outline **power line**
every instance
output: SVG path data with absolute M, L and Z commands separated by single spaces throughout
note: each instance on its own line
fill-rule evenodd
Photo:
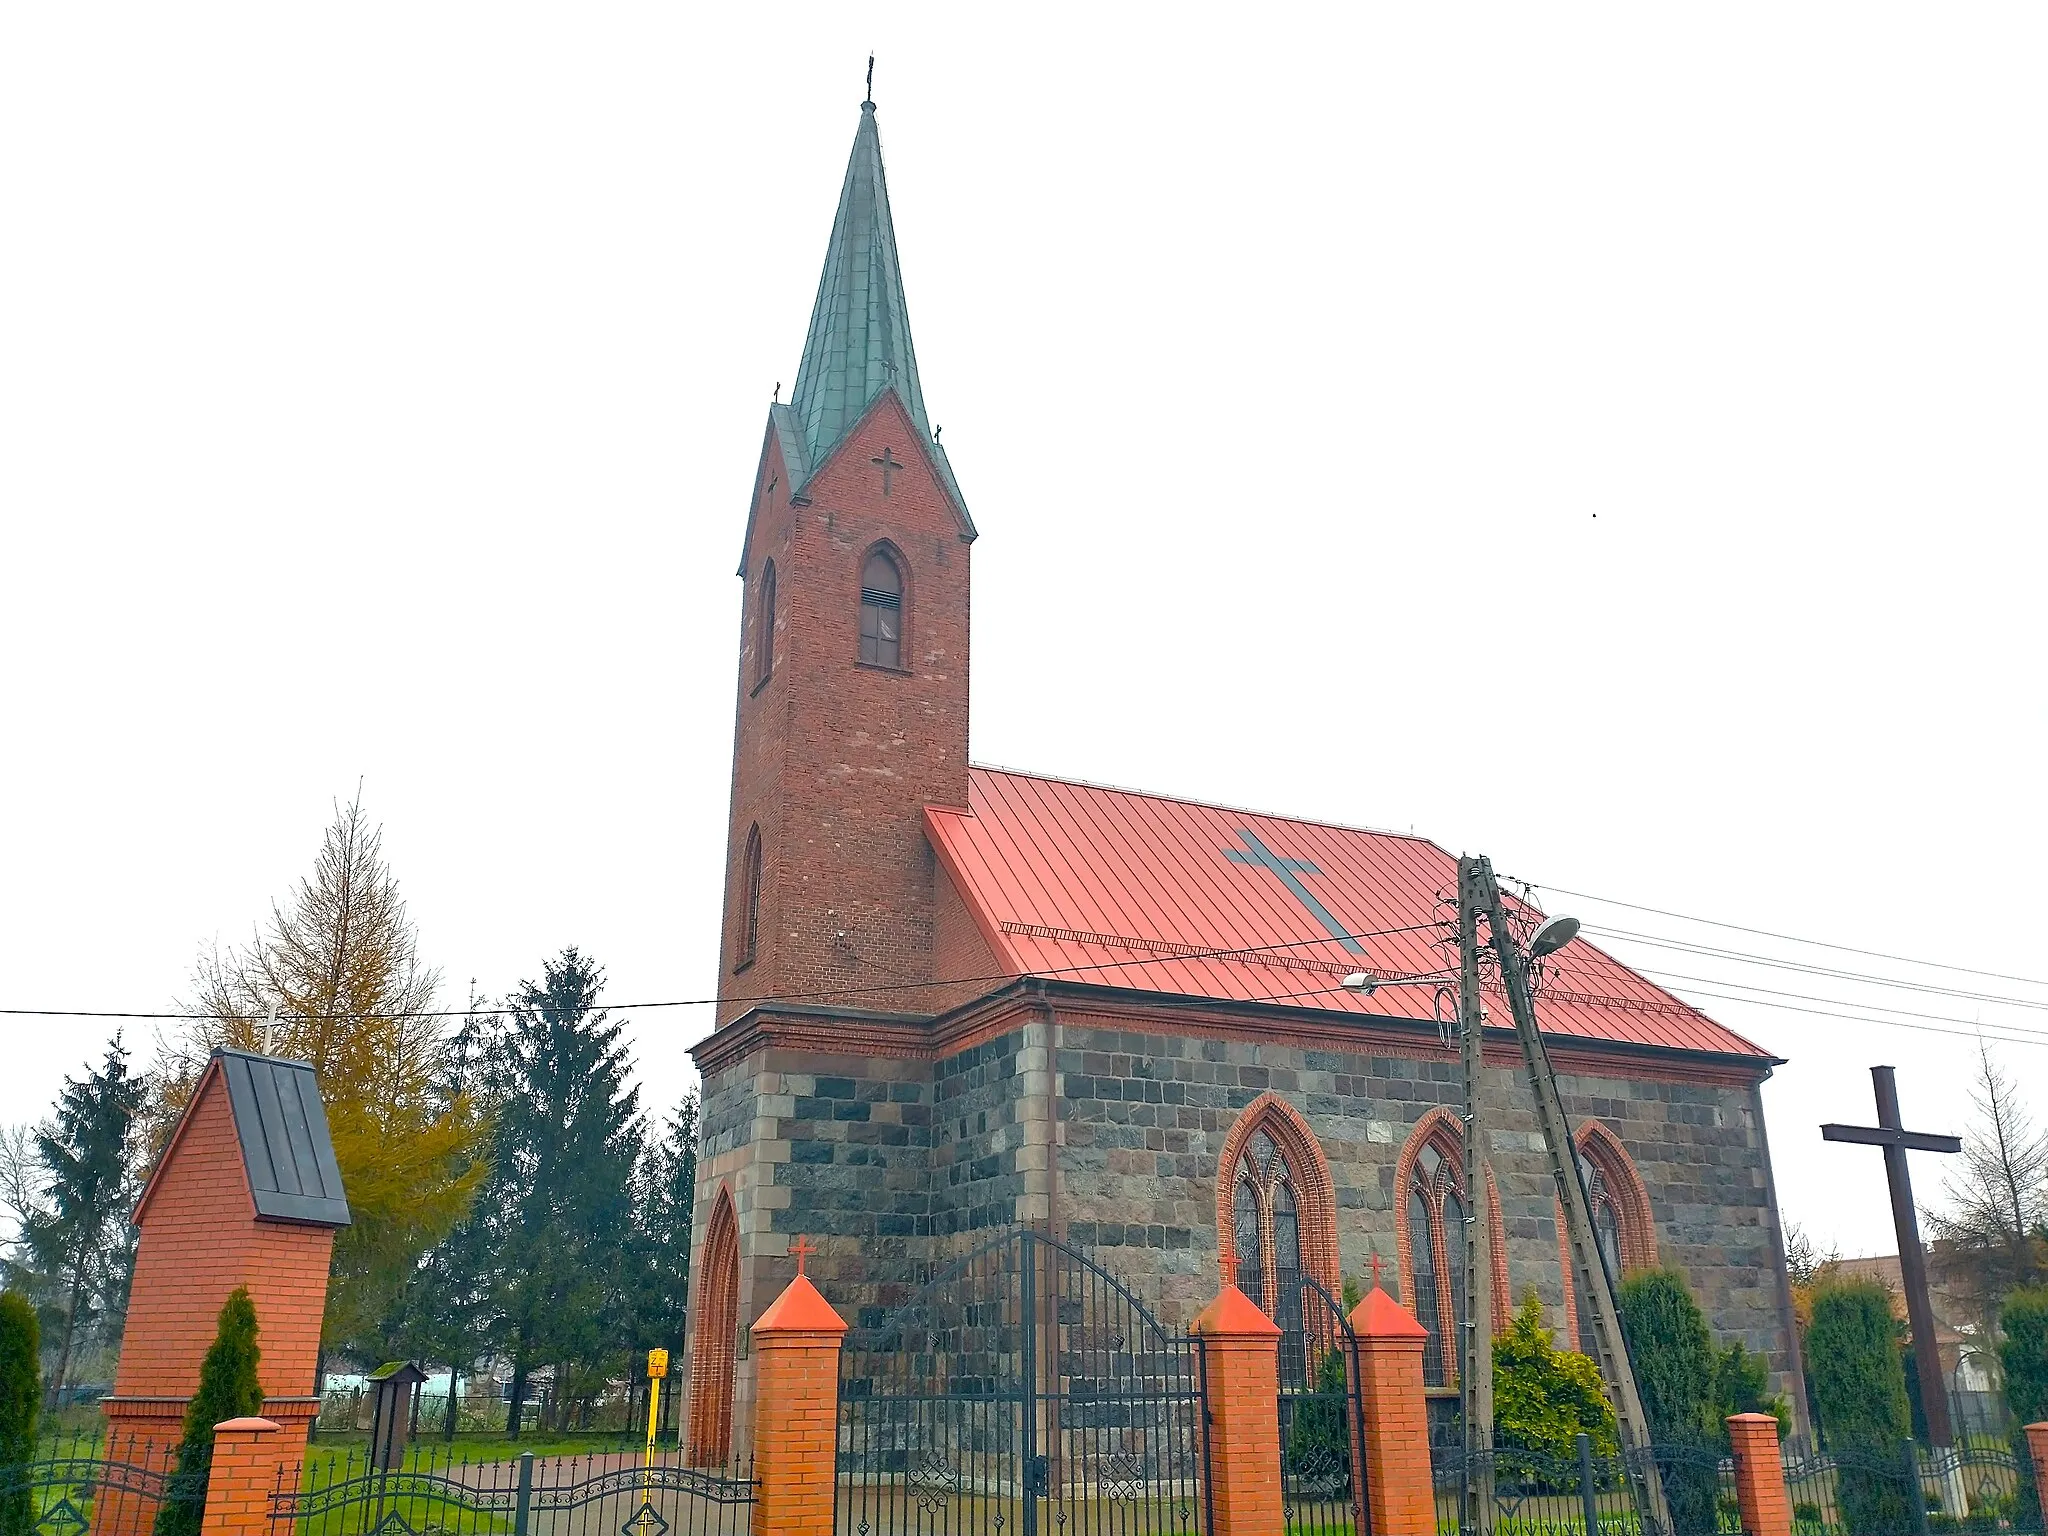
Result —
M 1934 961 L 1916 959 L 1887 952 L 1870 950 L 1697 916 L 1533 882 L 1517 882 L 1565 896 L 1594 901 L 1683 921 L 1868 957 L 2037 986 L 2048 987 L 2048 980 Z
M 1958 989 L 1813 964 L 1606 927 L 1588 924 L 1586 933 L 1709 957 L 1923 993 L 2044 1011 L 2048 1011 L 2048 1001 Z
M 1083 964 L 988 975 L 922 981 L 906 979 L 854 987 L 730 998 L 706 997 L 602 1005 L 608 1010 L 627 1011 L 715 1005 L 724 1002 L 750 1005 L 786 1004 L 848 996 L 1015 981 L 1024 978 L 1113 970 L 1131 966 L 1169 964 L 1182 961 L 1237 958 L 1304 947 L 1437 930 L 1436 922 L 1261 945 L 1157 954 L 1129 960 Z M 91 1018 L 170 1021 L 220 1017 L 188 1012 L 18 1008 L 0 1008 L 0 1017 Z M 373 1015 L 380 1018 L 454 1018 L 499 1016 L 516 1010 L 508 1006 L 438 1010 L 405 1010 Z M 290 1022 L 343 1022 L 357 1015 L 293 1014 Z M 1327 987 L 1284 995 L 1290 997 L 1317 995 Z M 1250 999 L 1262 1003 L 1276 999 Z
M 2008 1035 L 1999 1031 L 2012 1027 L 1990 1024 L 1968 1028 L 1946 1028 L 1936 1025 L 1834 1012 L 1788 1003 L 1777 1003 L 1686 986 L 1675 989 L 1681 994 L 1715 999 L 1851 1022 L 1951 1036 L 1988 1039 L 2001 1043 L 2040 1046 L 2048 1046 L 2048 1036 L 2033 1034 Z

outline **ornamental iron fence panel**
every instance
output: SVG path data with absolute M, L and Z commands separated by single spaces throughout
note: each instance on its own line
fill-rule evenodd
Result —
M 1654 1445 L 1640 1453 L 1597 1455 L 1588 1435 L 1577 1435 L 1572 1457 L 1504 1447 L 1475 1455 L 1468 1468 L 1476 1476 L 1491 1475 L 1493 1502 L 1489 1531 L 1495 1536 L 1742 1536 L 1732 1461 L 1709 1446 Z M 1461 1450 L 1449 1447 L 1438 1450 L 1433 1463 L 1437 1532 L 1442 1536 L 1459 1534 L 1463 1491 L 1468 1465 Z M 1638 1492 L 1652 1465 L 1661 1481 L 1672 1527 L 1666 1532 L 1644 1524 Z
M 1365 1419 L 1356 1373 L 1351 1367 L 1356 1340 L 1340 1302 L 1310 1275 L 1281 1272 L 1277 1309 L 1280 1328 L 1278 1403 L 1283 1509 L 1289 1536 L 1370 1536 L 1360 1429 Z
M 841 1354 L 837 1530 L 852 1536 L 1201 1536 L 1209 1525 L 1203 1470 L 1207 1442 L 1202 1367 L 1193 1339 L 1169 1334 L 1123 1281 L 1062 1239 L 1025 1227 L 990 1238 L 934 1276 L 913 1299 L 878 1324 L 849 1331 Z
M 179 1471 L 177 1447 L 125 1437 L 75 1433 L 43 1441 L 33 1461 L 0 1466 L 0 1530 L 15 1536 L 83 1536 L 90 1530 L 105 1536 L 147 1536 L 162 1518 L 172 1530 L 198 1533 L 203 1515 L 210 1453 L 203 1454 L 196 1465 Z
M 310 1460 L 295 1485 L 284 1475 L 272 1499 L 272 1536 L 750 1536 L 757 1485 L 747 1466 L 718 1470 L 685 1466 L 673 1447 L 649 1459 L 643 1449 L 547 1458 L 524 1452 L 515 1459 L 472 1460 L 436 1447 L 415 1447 L 402 1467 L 383 1471 L 358 1452 Z

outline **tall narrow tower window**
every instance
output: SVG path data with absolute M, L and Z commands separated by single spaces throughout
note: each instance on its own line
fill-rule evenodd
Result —
M 759 926 L 759 912 L 762 876 L 762 846 L 758 825 L 750 827 L 745 847 L 741 877 L 741 900 L 739 934 L 739 951 L 734 964 L 734 971 L 742 970 L 755 960 Z
M 755 671 L 754 686 L 757 690 L 766 683 L 773 673 L 776 617 L 776 572 L 772 559 L 764 565 L 757 598 Z
M 903 593 L 901 574 L 894 560 L 885 552 L 877 551 L 868 558 L 862 570 L 859 657 L 862 663 L 892 668 L 901 668 L 901 644 Z

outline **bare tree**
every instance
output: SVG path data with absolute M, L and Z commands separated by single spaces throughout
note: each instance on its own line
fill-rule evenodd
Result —
M 26 1123 L 0 1126 L 0 1212 L 13 1225 L 6 1244 L 11 1247 L 21 1242 L 32 1220 L 45 1210 L 43 1183 L 45 1176 L 37 1150 L 37 1128 Z
M 2003 1297 L 2014 1288 L 2048 1279 L 2048 1246 L 2041 1235 L 2048 1226 L 2048 1136 L 2037 1131 L 2011 1083 L 1984 1042 L 1980 1040 L 1980 1073 L 1972 1096 L 1978 1115 L 1966 1136 L 1959 1167 L 1944 1183 L 1948 1209 L 1927 1212 L 1937 1272 L 1986 1320 L 1994 1319 Z

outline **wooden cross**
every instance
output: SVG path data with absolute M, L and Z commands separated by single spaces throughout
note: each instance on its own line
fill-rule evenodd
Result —
M 902 463 L 893 459 L 893 449 L 886 447 L 881 455 L 871 458 L 870 462 L 882 470 L 882 490 L 885 497 L 890 496 L 892 488 L 892 473 L 906 466 Z
M 805 1273 L 805 1262 L 808 1256 L 817 1252 L 815 1245 L 811 1244 L 807 1237 L 799 1236 L 789 1251 L 796 1256 L 798 1264 L 798 1274 L 802 1277 Z
M 1905 1152 L 1912 1150 L 1955 1153 L 1962 1149 L 1959 1137 L 1907 1131 L 1902 1126 L 1894 1070 L 1891 1066 L 1871 1067 L 1880 1124 L 1874 1128 L 1825 1123 L 1820 1129 L 1825 1140 L 1879 1146 L 1883 1149 L 1903 1281 L 1918 1373 L 1920 1397 L 1930 1440 L 1938 1447 L 1953 1445 L 1944 1374 L 1937 1349 L 1924 1255 L 1922 1251 Z

